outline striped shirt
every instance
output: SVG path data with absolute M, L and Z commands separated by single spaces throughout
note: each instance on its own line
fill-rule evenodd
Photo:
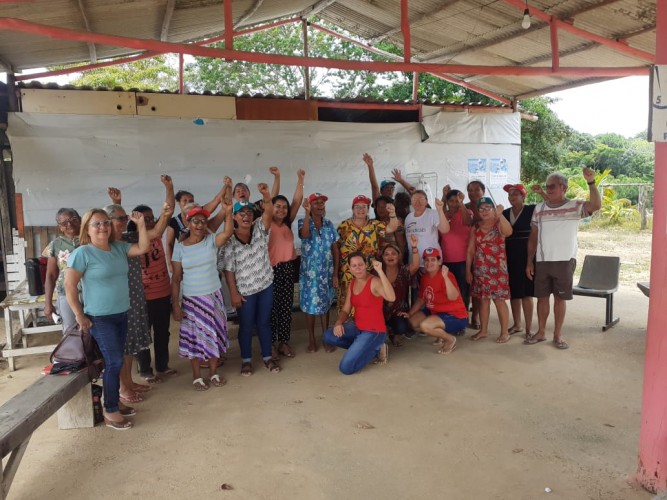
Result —
M 184 296 L 200 296 L 210 294 L 221 288 L 221 284 L 216 267 L 216 256 L 217 248 L 215 244 L 215 235 L 207 235 L 202 241 L 196 244 L 186 246 L 179 242 L 176 243 L 174 249 L 171 261 L 180 262 L 183 270 L 182 291 Z
M 544 202 L 537 204 L 534 210 L 531 222 L 531 226 L 538 229 L 538 237 L 536 258 L 537 262 L 546 262 L 567 261 L 576 258 L 577 248 L 577 232 L 580 219 L 589 215 L 585 209 L 585 200 L 569 200 L 558 207 L 550 207 Z

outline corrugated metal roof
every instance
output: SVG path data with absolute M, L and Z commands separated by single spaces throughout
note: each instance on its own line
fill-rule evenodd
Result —
M 551 65 L 550 31 L 547 23 L 533 18 L 530 30 L 521 29 L 522 11 L 505 0 L 409 0 L 413 60 L 467 65 L 530 66 L 542 67 Z M 26 2 L 0 4 L 0 17 L 13 17 L 47 25 L 85 31 L 84 13 L 93 32 L 160 40 L 169 0 L 110 0 L 84 3 L 83 13 L 72 0 L 34 0 Z M 237 29 L 296 15 L 309 7 L 326 6 L 317 15 L 365 41 L 375 42 L 385 39 L 402 45 L 400 0 L 342 0 L 325 2 L 314 0 L 234 0 L 232 4 L 234 22 Z M 655 55 L 655 32 L 656 0 L 528 0 L 528 6 L 567 21 L 577 28 L 611 40 L 623 39 L 632 47 Z M 0 63 L 19 70 L 67 63 L 88 62 L 90 55 L 88 44 L 0 30 Z M 173 42 L 183 42 L 219 36 L 224 30 L 223 0 L 176 0 L 166 39 Z M 634 55 L 629 55 L 559 29 L 560 66 L 585 67 L 645 67 L 650 62 Z M 515 77 L 452 75 L 459 77 L 474 77 L 475 85 L 509 97 L 548 92 L 554 87 L 570 86 L 591 81 L 586 77 L 545 76 Z M 137 50 L 96 45 L 97 59 L 137 53 Z

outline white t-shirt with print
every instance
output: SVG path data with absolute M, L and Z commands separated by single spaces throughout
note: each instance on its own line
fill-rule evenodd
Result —
M 563 204 L 555 207 L 550 207 L 544 202 L 537 204 L 532 217 L 531 226 L 538 229 L 538 234 L 536 262 L 545 262 L 568 261 L 576 257 L 577 251 L 577 232 L 580 219 L 589 215 L 585 209 L 585 200 L 569 200 Z
M 433 209 L 426 208 L 424 213 L 418 217 L 411 213 L 406 217 L 405 224 L 405 229 L 407 242 L 410 243 L 412 234 L 416 235 L 418 239 L 418 247 L 420 259 L 420 265 L 423 265 L 422 253 L 425 249 L 431 247 L 436 248 L 440 250 L 438 224 L 439 226 L 439 219 L 437 211 Z

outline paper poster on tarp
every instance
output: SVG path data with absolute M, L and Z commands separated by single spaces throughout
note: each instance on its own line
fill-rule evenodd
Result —
M 486 158 L 468 158 L 468 181 L 479 180 L 486 184 L 487 178 L 487 162 Z
M 508 174 L 508 166 L 506 158 L 490 158 L 489 179 L 489 184 L 491 188 L 500 188 L 506 184 L 507 184 Z

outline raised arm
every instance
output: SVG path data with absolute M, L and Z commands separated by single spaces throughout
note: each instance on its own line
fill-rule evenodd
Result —
M 387 203 L 386 208 L 389 214 L 389 222 L 386 226 L 386 233 L 390 234 L 395 232 L 398 228 L 400 226 L 400 222 L 397 217 L 395 211 L 395 206 L 391 203 Z
M 261 183 L 258 185 L 258 189 L 263 198 L 263 205 L 262 222 L 266 230 L 269 230 L 273 216 L 273 206 L 271 194 L 266 183 Z
M 274 177 L 274 179 L 271 191 L 271 198 L 277 196 L 280 192 L 280 183 L 281 173 L 279 168 L 275 166 L 269 167 L 269 171 Z
M 108 187 L 107 189 L 107 193 L 111 200 L 113 204 L 122 205 L 122 197 L 120 189 L 113 187 Z
M 442 275 L 444 279 L 446 287 L 446 293 L 449 300 L 452 301 L 456 299 L 460 294 L 455 284 L 451 280 L 449 276 L 449 269 L 444 263 L 441 268 Z
M 373 203 L 380 195 L 380 191 L 379 186 L 374 168 L 374 162 L 372 157 L 368 153 L 364 153 L 362 157 L 368 168 L 368 172 L 370 184 L 371 184 L 372 200 Z
M 229 176 L 225 176 L 223 180 L 223 190 L 222 201 L 233 205 L 232 195 L 233 197 L 232 188 L 232 180 Z
M 225 219 L 226 213 L 221 206 L 220 210 L 212 218 L 207 221 L 207 228 L 213 233 L 215 233 Z M 222 205 L 223 193 L 225 191 L 228 181 L 231 186 L 231 180 L 227 176 L 223 182 L 223 186 L 221 189 L 219 194 L 221 202 L 220 204 Z M 229 179 L 229 181 L 226 180 Z M 212 213 L 212 211 L 209 212 Z
M 128 257 L 132 257 L 145 254 L 149 251 L 150 243 L 148 237 L 143 214 L 140 212 L 132 211 L 130 218 L 136 225 L 139 238 L 138 243 L 132 244 L 127 253 Z
M 376 296 L 381 296 L 386 302 L 394 302 L 396 298 L 395 292 L 391 283 L 382 269 L 382 262 L 378 260 L 373 260 L 372 264 L 374 269 L 378 276 L 378 278 L 369 278 L 373 280 L 371 285 L 372 289 L 372 293 Z
M 233 206 L 229 203 L 223 202 L 220 211 L 225 213 L 224 225 L 224 230 L 216 235 L 215 241 L 216 247 L 221 247 L 229 240 L 232 235 L 234 230 L 234 226 L 232 216 L 232 210 Z
M 442 200 L 436 198 L 435 201 L 436 209 L 438 216 L 439 222 L 437 227 L 439 232 L 443 234 L 450 232 L 450 225 L 448 220 L 444 212 L 444 204 Z
M 311 234 L 310 231 L 310 212 L 311 208 L 308 199 L 304 199 L 303 203 L 303 207 L 305 211 L 302 227 L 299 230 L 299 235 L 300 239 L 304 240 L 309 239 Z
M 414 233 L 410 235 L 411 255 L 410 266 L 409 270 L 412 277 L 419 269 L 420 259 L 418 247 L 418 238 Z
M 442 200 L 445 205 L 447 204 L 447 195 L 451 190 L 451 186 L 448 184 L 447 184 L 443 187 L 442 194 Z
M 172 178 L 168 175 L 161 175 L 161 181 L 165 187 L 165 202 L 162 208 L 162 211 L 155 226 L 150 230 L 148 232 L 148 238 L 151 240 L 162 236 L 168 225 L 170 219 L 173 214 L 175 205 L 175 198 Z
M 503 213 L 504 209 L 503 205 L 500 204 L 495 207 L 496 213 L 496 217 L 500 232 L 505 238 L 511 235 L 513 231 L 512 227 L 508 220 L 504 217 Z
M 589 187 L 589 201 L 585 202 L 584 206 L 587 214 L 590 215 L 597 211 L 601 208 L 601 197 L 598 189 L 596 184 L 595 173 L 592 169 L 587 167 L 583 169 L 583 175 Z
M 305 171 L 302 169 L 297 170 L 297 183 L 290 208 L 290 215 L 289 220 L 294 221 L 299 210 L 301 204 L 303 200 Z
M 402 177 L 402 172 L 398 169 L 392 169 L 392 178 L 397 182 L 401 184 L 408 193 L 408 194 L 412 195 L 416 189 L 416 188 L 409 183 Z M 444 202 L 444 196 L 443 199 Z

